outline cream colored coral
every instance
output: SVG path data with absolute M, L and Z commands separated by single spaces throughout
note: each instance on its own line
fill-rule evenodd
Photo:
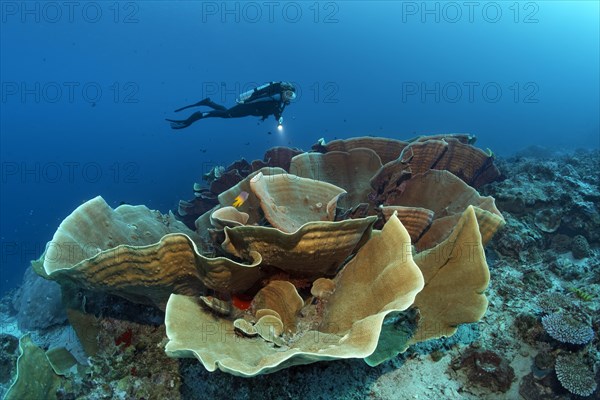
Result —
M 422 274 L 412 258 L 409 235 L 395 215 L 386 224 L 381 234 L 368 241 L 334 279 L 336 290 L 330 297 L 323 316 L 307 321 L 300 321 L 298 332 L 277 345 L 260 338 L 239 337 L 235 335 L 233 321 L 227 318 L 218 317 L 201 306 L 195 298 L 175 294 L 171 296 L 166 308 L 165 324 L 169 341 L 166 346 L 167 354 L 174 357 L 197 357 L 210 372 L 218 369 L 238 376 L 252 376 L 273 372 L 290 366 L 340 358 L 365 358 L 376 349 L 383 320 L 387 314 L 408 308 L 414 301 L 416 294 L 423 288 L 424 282 Z M 307 311 L 306 315 L 314 315 Z

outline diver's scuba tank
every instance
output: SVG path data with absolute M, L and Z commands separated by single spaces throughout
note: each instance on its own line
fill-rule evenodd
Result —
M 263 97 L 261 96 L 268 93 L 267 89 L 271 86 L 275 84 L 275 82 L 270 82 L 257 87 L 250 90 L 239 95 L 238 99 L 235 100 L 239 104 L 243 104 L 254 96 L 253 100 L 256 98 Z
M 295 93 L 295 88 L 291 83 L 285 82 L 276 82 L 272 81 L 264 84 L 256 88 L 250 90 L 239 95 L 238 99 L 236 99 L 237 104 L 241 104 L 258 99 L 266 97 L 270 97 L 274 96 L 279 95 L 285 90 L 289 90 Z

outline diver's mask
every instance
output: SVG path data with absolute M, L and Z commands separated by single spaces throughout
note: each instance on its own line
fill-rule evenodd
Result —
M 288 103 L 295 99 L 296 97 L 296 93 L 292 90 L 284 90 L 282 93 L 282 100 L 287 103 Z

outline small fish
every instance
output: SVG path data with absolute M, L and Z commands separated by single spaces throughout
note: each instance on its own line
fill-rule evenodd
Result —
M 235 208 L 242 206 L 246 200 L 247 200 L 249 195 L 248 192 L 244 191 L 242 191 L 234 200 L 232 204 Z
M 578 298 L 584 301 L 591 301 L 594 297 L 594 295 L 576 287 L 570 287 L 569 290 L 575 294 Z

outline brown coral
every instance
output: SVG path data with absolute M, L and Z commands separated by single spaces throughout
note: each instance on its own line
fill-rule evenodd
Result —
M 304 178 L 289 174 L 274 175 L 266 176 L 259 172 L 249 182 L 252 193 L 259 199 L 261 208 L 266 218 L 271 225 L 283 232 L 290 233 L 297 231 L 301 226 L 308 222 L 319 221 L 334 221 L 336 215 L 331 215 L 328 205 L 331 200 L 335 201 L 344 190 L 327 182 Z
M 220 369 L 236 375 L 252 376 L 325 359 L 360 357 L 374 365 L 405 349 L 407 338 L 395 348 L 379 347 L 394 331 L 381 331 L 385 316 L 411 308 L 411 314 L 418 308 L 420 315 L 412 343 L 454 333 L 458 324 L 479 320 L 485 312 L 487 301 L 483 293 L 490 278 L 482 246 L 504 222 L 491 201 L 474 195 L 473 189 L 449 172 L 429 169 L 449 169 L 473 186 L 494 177 L 491 157 L 467 144 L 469 137 L 444 135 L 405 142 L 376 138 L 357 138 L 321 148 L 326 154 L 306 154 L 296 157 L 289 166 L 335 165 L 334 169 L 309 175 L 312 179 L 291 175 L 281 168 L 265 168 L 250 174 L 253 166 L 242 160 L 229 168 L 234 180 L 220 169 L 213 172 L 220 182 L 219 206 L 194 220 L 197 232 L 190 231 L 171 217 L 140 207 L 124 206 L 112 211 L 99 197 L 83 205 L 64 221 L 54 238 L 62 247 L 74 241 L 76 251 L 66 255 L 51 247 L 46 254 L 43 274 L 62 283 L 117 294 L 133 301 L 164 306 L 166 298 L 167 354 L 176 357 L 196 357 L 210 370 Z M 355 218 L 368 213 L 369 206 L 336 211 L 339 198 L 348 191 L 348 203 L 365 201 L 372 182 L 380 198 L 394 200 L 382 208 L 387 220 L 382 231 L 372 231 L 377 216 Z M 208 257 L 207 233 L 211 224 L 221 230 L 210 245 L 219 246 L 227 257 Z M 413 257 L 410 239 L 418 245 L 427 236 L 426 250 Z M 249 196 L 239 209 L 230 207 L 236 196 L 245 191 Z M 241 305 L 238 295 L 252 303 L 251 309 Z M 281 151 L 283 164 L 293 152 Z M 429 194 L 445 193 L 441 200 Z M 94 247 L 87 246 L 86 240 L 93 240 Z
M 290 172 L 302 177 L 309 178 L 333 184 L 345 190 L 347 194 L 340 203 L 347 208 L 368 201 L 368 196 L 371 191 L 369 180 L 383 166 L 376 152 L 367 148 L 355 148 L 346 152 L 342 151 L 331 151 L 324 154 L 318 153 L 305 153 L 295 156 L 292 160 L 290 167 Z
M 562 354 L 557 357 L 555 367 L 557 376 L 561 384 L 570 392 L 576 395 L 583 396 L 589 396 L 595 392 L 597 388 L 597 384 L 595 380 L 595 375 L 579 354 Z
M 493 157 L 479 149 L 451 137 L 443 137 L 438 139 L 423 138 L 406 146 L 398 158 L 383 165 L 379 172 L 371 180 L 371 186 L 379 196 L 379 202 L 391 204 L 387 199 L 390 193 L 394 192 L 399 185 L 409 176 L 427 172 L 432 169 L 449 171 L 460 178 L 469 185 L 476 187 L 495 180 L 501 175 L 493 163 Z
M 381 206 L 380 208 L 386 222 L 395 212 L 409 233 L 410 236 L 413 243 L 417 242 L 423 234 L 430 226 L 434 217 L 434 212 L 425 208 L 419 207 L 395 206 Z
M 384 317 L 391 312 L 404 310 L 412 304 L 415 296 L 423 286 L 423 278 L 416 264 L 412 261 L 409 235 L 396 217 L 392 217 L 386 224 L 382 232 L 364 245 L 357 254 L 334 279 L 336 289 L 329 299 L 322 320 L 302 320 L 297 323 L 299 332 L 292 336 L 274 336 L 274 332 L 268 333 L 279 347 L 274 348 L 271 340 L 255 337 L 238 338 L 235 334 L 234 322 L 226 318 L 217 318 L 198 304 L 197 300 L 189 296 L 172 295 L 167 305 L 165 321 L 169 340 L 166 347 L 167 354 L 176 357 L 197 357 L 210 372 L 217 368 L 235 375 L 250 376 L 273 372 L 289 366 L 339 358 L 365 357 L 372 353 L 376 346 Z M 315 315 L 307 310 L 303 314 L 309 316 Z
M 453 361 L 452 368 L 464 370 L 470 383 L 490 389 L 491 391 L 504 393 L 508 391 L 515 376 L 513 368 L 509 365 L 508 361 L 497 354 L 489 350 L 482 351 L 470 349 L 458 359 Z
M 344 152 L 349 152 L 354 149 L 361 148 L 371 149 L 378 155 L 384 165 L 385 164 L 397 158 L 401 152 L 408 144 L 408 142 L 387 138 L 368 136 L 370 137 L 358 137 L 347 139 L 339 139 L 326 143 L 322 140 L 312 146 L 313 150 L 325 152 L 339 151 Z
M 430 227 L 419 239 L 416 244 L 418 251 L 431 248 L 445 239 L 456 224 L 462 213 L 469 205 L 476 206 L 477 218 L 484 246 L 505 223 L 503 218 L 495 205 L 493 198 L 480 196 L 478 192 L 463 181 L 448 171 L 430 170 L 424 173 L 415 175 L 406 181 L 388 199 L 390 205 L 413 207 L 421 207 L 433 211 L 434 217 Z

